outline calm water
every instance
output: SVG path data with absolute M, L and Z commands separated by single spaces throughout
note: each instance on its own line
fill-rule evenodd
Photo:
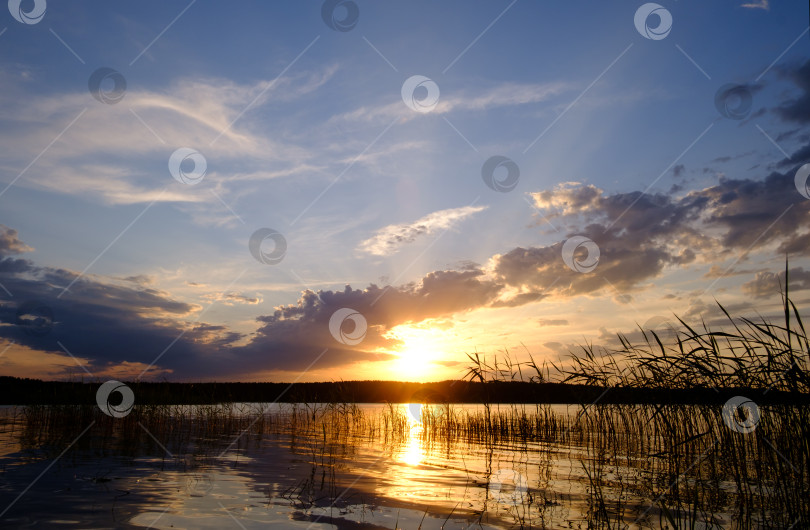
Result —
M 598 452 L 594 445 L 566 439 L 564 431 L 576 424 L 577 406 L 543 406 L 544 417 L 556 425 L 546 441 L 495 437 L 446 432 L 418 421 L 419 406 L 360 405 L 351 413 L 329 410 L 327 406 L 245 405 L 230 407 L 226 413 L 212 408 L 177 407 L 134 419 L 48 413 L 48 407 L 29 412 L 19 408 L 0 408 L 0 513 L 0 527 L 17 528 L 257 528 L 261 527 L 367 529 L 511 528 L 520 527 L 581 528 L 596 527 L 599 494 L 634 508 L 622 518 L 631 527 L 640 527 L 639 515 L 657 514 L 645 527 L 659 527 L 660 509 L 652 509 L 651 494 L 643 489 L 649 454 L 630 454 L 620 460 Z M 481 406 L 457 405 L 451 408 L 456 417 L 483 412 Z M 537 406 L 500 406 L 501 412 L 539 414 Z M 731 523 L 720 505 L 710 507 L 717 527 Z M 594 469 L 601 473 L 605 490 L 594 489 Z M 730 482 L 719 486 L 733 495 L 734 485 Z

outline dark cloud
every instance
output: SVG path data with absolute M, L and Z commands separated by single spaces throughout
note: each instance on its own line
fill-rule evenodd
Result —
M 720 156 L 715 158 L 711 160 L 711 163 L 725 163 L 734 160 L 742 158 L 755 154 L 755 151 L 751 150 L 732 156 L 724 155 L 726 156 Z M 706 169 L 703 170 L 706 172 Z
M 792 174 L 774 172 L 763 180 L 721 179 L 716 185 L 680 196 L 634 192 L 607 194 L 591 185 L 567 185 L 533 194 L 537 207 L 564 228 L 566 236 L 583 235 L 599 245 L 600 259 L 594 272 L 576 273 L 561 259 L 565 237 L 549 245 L 518 247 L 493 257 L 485 267 L 468 262 L 458 269 L 429 272 L 416 282 L 398 286 L 347 287 L 336 291 L 304 291 L 296 303 L 277 307 L 273 313 L 257 317 L 257 330 L 245 335 L 226 326 L 195 321 L 201 307 L 174 299 L 170 294 L 155 288 L 143 275 L 105 282 L 93 277 L 77 279 L 75 272 L 40 266 L 12 255 L 29 250 L 14 230 L 4 227 L 0 233 L 0 281 L 14 296 L 0 305 L 0 336 L 41 351 L 61 352 L 58 340 L 74 355 L 89 360 L 91 372 L 126 363 L 144 367 L 164 352 L 157 363 L 158 372 L 167 373 L 174 379 L 243 379 L 269 371 L 299 372 L 317 359 L 317 370 L 389 358 L 384 352 L 399 346 L 388 332 L 397 325 L 443 319 L 484 307 L 514 307 L 554 298 L 605 293 L 622 302 L 630 302 L 635 292 L 644 288 L 670 268 L 678 268 L 700 260 L 703 264 L 769 246 L 793 253 L 807 253 L 810 243 L 806 228 L 810 223 L 810 203 L 795 190 Z M 328 326 L 333 313 L 345 307 L 361 313 L 368 324 L 364 340 L 356 345 L 343 344 L 334 338 Z M 15 325 L 19 303 L 34 300 L 53 309 L 54 327 L 48 335 L 26 334 Z M 255 303 L 260 297 L 232 292 L 214 295 L 216 303 Z M 764 296 L 771 279 L 763 272 L 743 288 L 753 296 Z M 807 289 L 809 273 L 796 268 L 795 289 Z M 538 321 L 542 325 L 564 325 L 561 320 Z M 73 282 L 71 289 L 60 297 L 63 288 Z
M 776 166 L 782 168 L 795 166 L 797 170 L 799 166 L 810 161 L 810 143 L 801 147 L 791 154 L 789 158 L 783 158 Z M 795 173 L 794 169 L 793 173 Z
M 754 279 L 742 285 L 742 290 L 747 294 L 758 299 L 767 298 L 778 295 L 784 290 L 785 284 L 785 270 L 777 273 L 766 271 L 761 271 L 756 273 Z M 810 270 L 806 270 L 802 267 L 790 268 L 788 274 L 790 280 L 789 291 L 792 292 L 810 289 Z
M 747 180 L 724 179 L 716 186 L 690 194 L 695 200 L 703 203 L 706 208 L 705 222 L 709 227 L 722 229 L 721 243 L 727 248 L 758 248 L 776 241 L 782 241 L 787 244 L 800 235 L 801 228 L 807 224 L 810 205 L 796 190 L 793 175 L 774 172 L 761 181 Z
M 503 286 L 485 278 L 482 269 L 459 271 L 438 271 L 429 273 L 418 282 L 398 287 L 379 287 L 373 284 L 365 289 L 353 289 L 347 285 L 343 291 L 305 291 L 296 304 L 278 307 L 272 315 L 261 316 L 257 320 L 262 324 L 249 344 L 238 349 L 239 353 L 249 356 L 262 352 L 273 352 L 272 362 L 281 369 L 300 369 L 305 367 L 301 359 L 311 359 L 324 350 L 326 363 L 343 364 L 356 361 L 380 360 L 382 356 L 374 351 L 379 348 L 389 349 L 398 346 L 396 340 L 384 336 L 393 326 L 464 312 L 491 304 L 502 290 Z M 341 308 L 349 308 L 363 315 L 368 327 L 366 335 L 362 343 L 354 347 L 343 345 L 332 336 L 328 325 L 332 315 Z
M 100 282 L 90 278 L 81 278 L 60 298 L 61 289 L 77 277 L 73 272 L 37 266 L 27 260 L 7 259 L 0 261 L 0 276 L 5 287 L 14 294 L 13 302 L 0 303 L 0 337 L 39 351 L 61 352 L 62 344 L 74 356 L 89 360 L 88 371 L 101 372 L 126 363 L 141 370 L 158 358 L 152 373 L 167 375 L 173 379 L 242 378 L 267 370 L 301 370 L 314 360 L 325 347 L 330 349 L 318 362 L 318 369 L 364 360 L 378 360 L 382 357 L 363 350 L 340 346 L 328 333 L 328 319 L 335 304 L 354 301 L 354 292 L 321 294 L 334 302 L 328 305 L 311 302 L 318 297 L 312 292 L 305 293 L 298 305 L 281 308 L 273 315 L 258 318 L 263 325 L 251 338 L 226 326 L 194 321 L 194 316 L 200 307 L 172 299 L 167 293 L 152 289 Z M 31 301 L 49 308 L 55 316 L 51 332 L 41 336 L 29 333 L 16 324 L 18 309 Z M 374 327 L 362 346 L 376 346 L 388 343 Z M 380 302 L 381 308 L 390 308 L 384 297 Z M 230 298 L 226 292 L 221 298 L 227 302 Z M 392 293 L 392 299 L 401 300 L 401 296 Z
M 259 328 L 251 336 L 236 332 L 225 326 L 193 321 L 200 307 L 173 299 L 168 293 L 146 287 L 138 281 L 103 282 L 93 278 L 78 278 L 75 272 L 39 266 L 26 259 L 3 258 L 0 262 L 0 281 L 14 296 L 13 301 L 0 303 L 0 337 L 40 351 L 62 352 L 60 343 L 76 357 L 90 360 L 88 370 L 96 372 L 124 364 L 145 367 L 159 356 L 154 373 L 171 374 L 172 379 L 227 378 L 244 378 L 262 371 L 301 371 L 317 358 L 317 369 L 348 365 L 353 362 L 385 360 L 389 355 L 375 352 L 378 347 L 393 348 L 398 342 L 383 335 L 394 326 L 462 312 L 492 303 L 504 287 L 484 278 L 483 270 L 469 265 L 463 271 L 438 271 L 429 273 L 418 282 L 402 286 L 381 288 L 374 285 L 362 290 L 347 287 L 342 291 L 304 292 L 296 304 L 278 307 L 273 314 L 258 317 Z M 351 308 L 363 314 L 369 324 L 365 339 L 356 346 L 342 344 L 330 333 L 329 322 L 334 312 L 342 308 Z M 53 328 L 47 335 L 33 335 L 16 325 L 18 308 L 27 301 L 34 301 L 54 312 Z M 16 252 L 27 249 L 12 229 L 4 230 L 4 248 Z M 223 303 L 255 303 L 256 298 L 229 292 L 215 295 L 214 299 Z M 72 283 L 71 288 L 60 297 L 63 287 Z
M 588 294 L 610 287 L 625 295 L 641 283 L 657 276 L 667 267 L 687 265 L 702 255 L 705 261 L 732 252 L 742 253 L 768 246 L 776 246 L 780 252 L 807 253 L 810 246 L 805 228 L 810 220 L 810 204 L 796 191 L 792 174 L 774 172 L 763 180 L 721 178 L 717 185 L 676 197 L 660 194 L 648 195 L 635 192 L 607 195 L 593 186 L 565 186 L 533 194 L 536 204 L 547 218 L 578 222 L 567 233 L 584 235 L 596 243 L 600 251 L 599 264 L 593 272 L 584 274 L 570 270 L 561 261 L 562 242 L 547 247 L 517 248 L 495 258 L 495 270 L 499 280 L 508 286 L 560 295 Z
M 783 120 L 803 124 L 810 123 L 810 59 L 799 66 L 787 66 L 783 67 L 778 70 L 781 75 L 793 82 L 793 84 L 801 90 L 800 95 L 793 99 L 788 100 L 774 110 Z
M 799 128 L 782 132 L 778 134 L 775 140 L 778 143 L 795 138 L 802 142 L 806 142 L 810 139 L 810 135 L 806 133 L 799 135 L 798 133 L 802 132 L 805 129 Z
M 58 340 L 76 356 L 91 359 L 94 364 L 91 368 L 100 369 L 126 361 L 148 364 L 183 331 L 182 318 L 190 315 L 196 306 L 174 300 L 166 293 L 153 289 L 139 288 L 113 283 L 103 283 L 87 278 L 79 279 L 61 296 L 64 287 L 76 280 L 76 273 L 48 267 L 39 267 L 29 260 L 8 258 L 0 260 L 0 280 L 14 297 L 0 305 L 0 336 L 37 350 L 50 351 L 61 351 Z M 50 308 L 54 318 L 53 327 L 50 333 L 43 335 L 30 335 L 15 325 L 19 308 L 32 303 Z M 190 354 L 192 341 L 187 340 L 177 344 L 180 355 Z
M 683 164 L 680 164 L 676 165 L 672 168 L 673 176 L 677 178 L 682 176 L 684 174 L 685 170 L 685 166 Z

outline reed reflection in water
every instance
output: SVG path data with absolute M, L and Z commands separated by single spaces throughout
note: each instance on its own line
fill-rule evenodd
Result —
M 810 520 L 806 447 L 802 407 L 763 407 L 756 431 L 744 435 L 726 427 L 720 406 L 595 405 L 590 407 L 534 405 L 476 405 L 229 404 L 206 406 L 138 406 L 125 418 L 111 418 L 90 407 L 60 406 L 5 408 L 0 416 L 0 525 L 23 528 L 34 524 L 52 527 L 101 526 L 169 528 L 247 528 L 271 525 L 281 528 L 513 528 L 517 527 L 636 528 L 788 527 L 798 520 Z

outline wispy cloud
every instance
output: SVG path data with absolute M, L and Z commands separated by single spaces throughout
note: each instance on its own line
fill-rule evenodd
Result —
M 760 0 L 756 2 L 745 3 L 740 6 L 744 8 L 757 9 L 769 10 L 769 0 Z
M 0 100 L 1 121 L 0 138 L 5 148 L 0 158 L 0 167 L 9 182 L 51 142 L 46 154 L 28 169 L 15 185 L 42 189 L 61 194 L 95 197 L 108 204 L 126 204 L 152 202 L 166 187 L 171 188 L 159 198 L 162 202 L 212 203 L 212 196 L 204 190 L 185 186 L 174 186 L 166 164 L 171 153 L 179 147 L 191 147 L 200 151 L 209 163 L 208 180 L 215 176 L 219 186 L 232 180 L 263 180 L 299 174 L 315 169 L 312 146 L 263 133 L 252 115 L 239 116 L 247 104 L 255 100 L 251 108 L 287 102 L 316 90 L 331 78 L 335 68 L 281 78 L 271 88 L 268 81 L 240 84 L 225 80 L 183 78 L 160 90 L 129 90 L 122 101 L 115 105 L 99 104 L 86 93 L 60 93 L 41 96 L 23 95 L 24 81 L 6 82 Z M 80 116 L 59 141 L 53 142 L 54 135 L 81 112 Z
M 225 305 L 232 306 L 238 304 L 256 305 L 261 303 L 264 300 L 260 293 L 253 296 L 249 296 L 241 292 L 228 291 L 230 292 L 220 292 L 207 294 L 202 297 L 213 302 L 221 302 Z
M 537 84 L 506 83 L 477 91 L 470 90 L 460 94 L 442 94 L 436 106 L 430 113 L 437 114 L 445 114 L 455 111 L 484 111 L 492 108 L 530 104 L 546 101 L 573 88 L 573 84 L 561 82 L 552 82 Z M 404 120 L 414 118 L 416 114 L 408 108 L 400 99 L 391 103 L 374 106 L 365 106 L 334 117 L 332 121 L 389 121 L 394 118 L 398 117 Z
M 450 229 L 466 218 L 487 208 L 486 206 L 467 206 L 462 208 L 447 209 L 431 213 L 411 223 L 394 224 L 381 228 L 370 238 L 362 242 L 358 248 L 363 251 L 375 255 L 384 256 L 397 252 L 402 245 L 414 242 L 417 238 Z

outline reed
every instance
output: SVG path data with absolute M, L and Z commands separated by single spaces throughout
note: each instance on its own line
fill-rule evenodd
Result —
M 642 344 L 635 344 L 624 334 L 618 334 L 620 349 L 612 350 L 587 343 L 571 355 L 569 367 L 553 366 L 563 381 L 605 388 L 629 388 L 665 391 L 717 391 L 718 398 L 733 390 L 764 398 L 771 392 L 783 392 L 798 399 L 796 404 L 760 406 L 760 420 L 752 433 L 739 433 L 724 422 L 720 405 L 644 405 L 582 404 L 576 422 L 562 426 L 562 434 L 528 428 L 526 418 L 514 413 L 505 418 L 495 414 L 483 420 L 470 418 L 480 441 L 495 443 L 509 435 L 528 440 L 552 440 L 586 449 L 581 464 L 589 492 L 588 528 L 625 528 L 627 524 L 645 527 L 695 528 L 787 528 L 810 519 L 810 414 L 805 406 L 810 388 L 810 343 L 799 311 L 788 295 L 788 271 L 782 297 L 782 321 L 777 323 L 765 318 L 735 318 L 718 302 L 727 324 L 720 329 L 712 329 L 703 321 L 697 327 L 676 316 L 679 326 L 669 341 L 657 331 L 640 328 Z M 478 381 L 523 380 L 523 368 L 504 351 L 490 363 L 480 353 L 471 354 L 467 377 Z M 543 374 L 532 358 L 521 365 Z M 547 429 L 556 423 L 548 418 L 542 424 Z
M 810 412 L 804 405 L 770 404 L 760 406 L 761 420 L 748 435 L 731 429 L 723 419 L 721 403 L 705 405 L 581 404 L 576 414 L 562 413 L 548 405 L 494 405 L 489 382 L 514 381 L 544 383 L 553 378 L 548 364 L 538 365 L 529 353 L 525 362 L 505 350 L 489 358 L 477 352 L 470 354 L 466 379 L 484 383 L 484 400 L 477 408 L 443 404 L 424 405 L 417 423 L 400 404 L 388 403 L 380 413 L 370 413 L 337 396 L 329 396 L 330 403 L 275 404 L 137 405 L 125 418 L 110 418 L 95 407 L 80 405 L 29 406 L 12 409 L 3 419 L 2 435 L 19 443 L 21 453 L 32 460 L 56 457 L 92 421 L 95 427 L 71 447 L 66 459 L 83 454 L 124 456 L 163 455 L 163 465 L 189 470 L 222 464 L 221 454 L 230 465 L 240 465 L 239 457 L 269 439 L 284 443 L 291 453 L 311 466 L 312 472 L 285 490 L 282 496 L 299 510 L 340 501 L 339 470 L 362 447 L 371 447 L 393 457 L 417 436 L 424 453 L 458 457 L 472 451 L 484 452 L 484 469 L 468 469 L 469 482 L 485 488 L 484 503 L 477 508 L 480 522 L 489 515 L 511 518 L 515 528 L 558 526 L 563 497 L 553 483 L 552 463 L 557 457 L 580 463 L 568 479 L 580 484 L 586 493 L 584 517 L 577 523 L 586 528 L 785 528 L 810 519 Z M 669 342 L 655 330 L 641 330 L 642 344 L 632 344 L 626 335 L 619 335 L 620 348 L 614 352 L 588 345 L 573 355 L 570 368 L 551 366 L 562 380 L 610 389 L 614 387 L 684 391 L 716 389 L 719 397 L 731 389 L 757 392 L 761 397 L 773 391 L 808 397 L 808 340 L 801 316 L 786 291 L 783 297 L 784 321 L 776 324 L 764 319 L 734 318 L 719 304 L 729 323 L 722 330 L 712 330 L 704 323 L 694 327 L 679 318 L 680 327 Z M 506 447 L 516 470 L 529 450 L 542 455 L 541 469 L 531 470 L 532 481 L 518 504 L 500 505 L 489 490 Z
M 755 319 L 744 317 L 734 318 L 721 303 L 716 303 L 726 319 L 726 325 L 719 329 L 712 329 L 702 320 L 699 326 L 691 325 L 676 315 L 680 328 L 673 327 L 674 340 L 669 341 L 657 331 L 639 327 L 643 338 L 643 344 L 633 344 L 626 334 L 617 334 L 622 348 L 614 351 L 588 344 L 582 346 L 581 351 L 571 355 L 571 367 L 555 367 L 564 377 L 564 382 L 575 382 L 608 387 L 616 386 L 652 389 L 707 389 L 740 388 L 810 394 L 810 342 L 800 314 L 790 297 L 788 288 L 789 272 L 786 266 L 786 284 L 782 293 L 782 322 L 777 323 L 761 316 Z

